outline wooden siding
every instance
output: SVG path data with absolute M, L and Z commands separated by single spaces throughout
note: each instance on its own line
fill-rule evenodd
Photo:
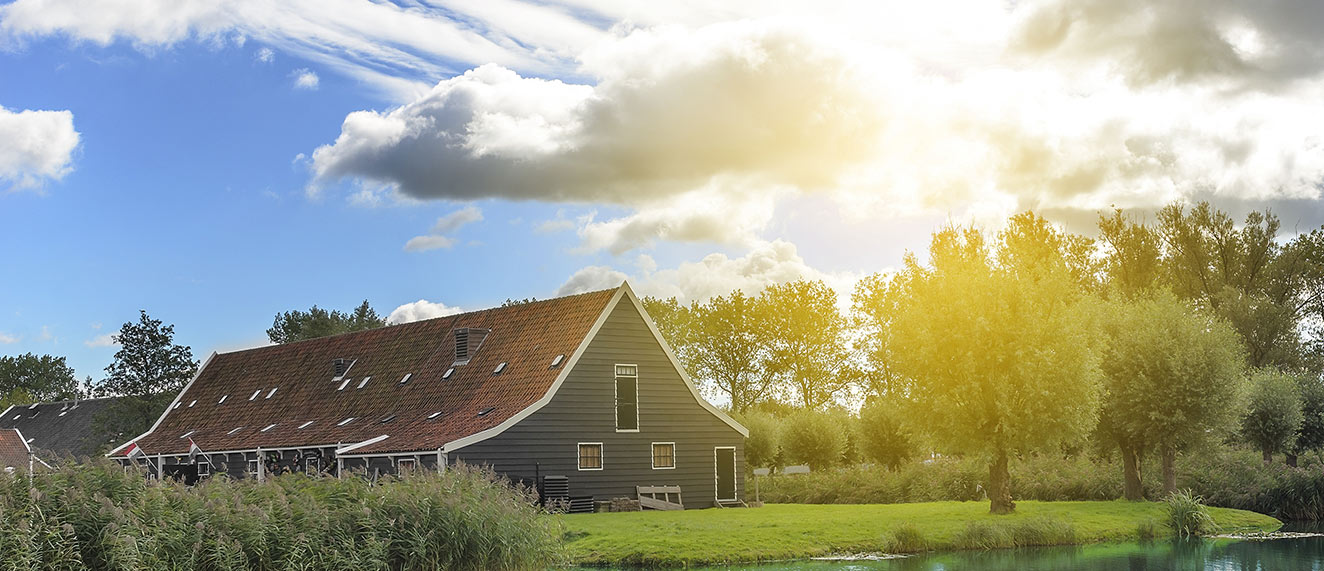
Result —
M 716 497 L 714 447 L 736 447 L 737 497 L 744 499 L 743 436 L 699 405 L 629 298 L 622 298 L 547 406 L 493 438 L 448 453 L 450 460 L 489 466 L 506 476 L 533 484 L 536 475 L 563 475 L 569 477 L 571 497 L 592 496 L 597 500 L 635 496 L 635 486 L 681 486 L 686 507 L 711 507 Z M 638 432 L 617 432 L 615 416 L 615 364 L 638 364 L 639 426 Z M 603 470 L 583 471 L 577 470 L 577 444 L 581 442 L 603 443 Z M 652 469 L 652 442 L 675 442 L 675 469 Z

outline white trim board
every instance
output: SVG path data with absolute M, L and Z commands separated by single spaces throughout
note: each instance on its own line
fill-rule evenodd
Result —
M 142 434 L 116 447 L 108 452 L 105 457 L 113 457 L 118 452 L 142 438 L 146 437 L 154 432 L 168 415 L 174 410 L 175 405 L 179 403 L 187 392 L 218 354 L 213 351 L 202 363 L 195 374 L 165 409 L 162 414 L 148 430 Z

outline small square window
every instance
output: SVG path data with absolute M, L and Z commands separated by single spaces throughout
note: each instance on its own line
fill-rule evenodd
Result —
M 248 461 L 248 466 L 247 470 L 249 474 L 256 476 L 258 469 L 258 460 L 254 459 Z
M 210 476 L 210 464 L 204 457 L 201 461 L 196 464 L 197 468 L 198 476 L 201 478 Z
M 652 444 L 652 467 L 655 469 L 675 469 L 675 444 L 672 442 L 657 442 Z
M 416 467 L 416 460 L 412 458 L 401 458 L 396 461 L 397 472 L 401 473 L 414 470 Z
M 306 474 L 313 475 L 320 473 L 320 457 L 313 456 L 305 459 L 304 469 Z
M 601 470 L 603 467 L 603 447 L 601 443 L 580 443 L 578 446 L 578 470 Z

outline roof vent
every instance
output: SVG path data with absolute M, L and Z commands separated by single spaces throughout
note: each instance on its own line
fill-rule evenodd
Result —
M 489 407 L 477 413 L 477 417 L 478 415 L 480 417 L 485 416 L 493 411 L 494 411 L 494 407 Z
M 564 359 L 565 355 L 563 354 L 558 354 L 553 360 L 551 364 L 550 368 L 555 368 L 561 365 Z
M 466 364 L 478 350 L 486 336 L 490 330 L 473 328 L 457 328 L 453 330 L 454 346 L 454 364 L 459 365 Z
M 333 359 L 333 372 L 336 379 L 343 377 L 350 365 L 348 361 L 342 358 Z
M 395 414 L 391 414 L 381 419 L 379 422 L 380 423 L 384 424 L 389 422 L 395 419 L 396 415 Z

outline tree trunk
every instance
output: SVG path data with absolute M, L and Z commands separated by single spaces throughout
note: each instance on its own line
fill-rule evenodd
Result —
M 1169 495 L 1176 492 L 1175 458 L 1176 453 L 1175 446 L 1171 444 L 1164 444 L 1161 449 L 1161 454 L 1163 478 L 1163 487 L 1165 495 Z
M 1272 454 L 1268 449 L 1262 451 L 1263 463 L 1266 467 L 1272 463 Z
M 1294 468 L 1297 467 L 1297 462 L 1298 458 L 1296 454 L 1288 452 L 1290 453 L 1286 453 L 1286 464 L 1289 466 Z
M 1011 514 L 1016 506 L 1011 497 L 1010 482 L 1007 453 L 1003 450 L 997 450 L 993 460 L 989 467 L 989 483 L 990 513 L 995 514 Z
M 1123 460 L 1124 476 L 1124 498 L 1131 501 L 1140 501 L 1144 499 L 1143 495 L 1143 491 L 1138 453 L 1136 447 L 1123 445 L 1121 448 L 1121 452 Z

